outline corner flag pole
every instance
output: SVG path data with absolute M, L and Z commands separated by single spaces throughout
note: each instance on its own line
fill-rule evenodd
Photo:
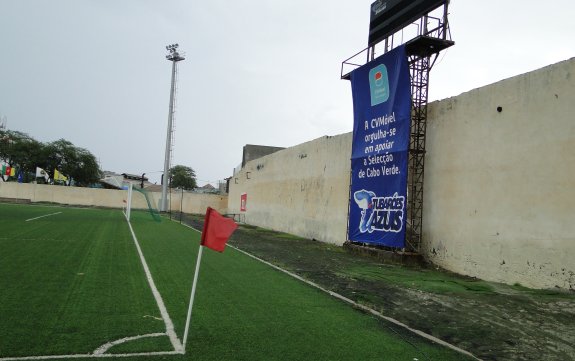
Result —
M 196 287 L 199 273 L 200 264 L 204 246 L 200 245 L 199 248 L 194 276 L 193 281 L 190 300 L 185 327 L 185 330 L 183 338 L 183 349 L 185 353 L 185 351 L 190 323 L 193 304 L 195 296 Z
M 196 264 L 196 267 L 193 281 L 184 334 L 183 339 L 183 350 L 184 354 L 190 325 L 192 309 L 194 300 L 203 249 L 205 246 L 217 252 L 223 252 L 227 241 L 238 225 L 232 220 L 224 217 L 215 210 L 208 206 L 206 213 Z

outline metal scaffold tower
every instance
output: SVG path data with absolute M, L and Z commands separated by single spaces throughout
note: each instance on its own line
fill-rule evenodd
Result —
M 430 61 L 430 57 L 421 57 L 411 56 L 409 61 L 411 77 L 412 105 L 409 155 L 408 198 L 407 216 L 408 232 L 406 238 L 406 244 L 409 251 L 419 252 L 421 241 L 423 217 L 423 193 L 425 158 L 425 148 L 427 117 L 428 94 Z
M 419 27 L 421 34 L 405 44 L 409 58 L 409 64 L 411 80 L 412 107 L 411 112 L 411 123 L 409 157 L 407 223 L 409 228 L 406 237 L 406 251 L 419 253 L 421 247 L 423 223 L 424 188 L 425 160 L 429 80 L 430 71 L 438 57 L 440 51 L 454 44 L 449 35 L 448 10 L 448 1 L 443 6 L 443 17 L 433 17 L 426 14 L 422 19 Z

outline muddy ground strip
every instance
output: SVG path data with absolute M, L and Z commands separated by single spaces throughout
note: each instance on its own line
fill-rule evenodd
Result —
M 230 240 L 230 244 L 296 274 L 321 286 L 378 311 L 411 327 L 420 330 L 465 350 L 484 360 L 575 360 L 575 292 L 560 290 L 534 290 L 517 285 L 511 286 L 458 275 L 429 266 L 421 267 L 386 264 L 374 258 L 352 253 L 344 248 L 248 225 L 240 225 Z M 202 230 L 202 216 L 183 216 L 182 222 Z

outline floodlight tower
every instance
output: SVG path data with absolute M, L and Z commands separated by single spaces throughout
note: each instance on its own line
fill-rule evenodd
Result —
M 170 96 L 169 111 L 167 131 L 165 155 L 164 170 L 162 181 L 162 194 L 161 198 L 160 211 L 167 212 L 168 204 L 167 199 L 168 179 L 168 175 L 170 167 L 173 131 L 173 124 L 175 109 L 175 98 L 177 74 L 177 62 L 185 60 L 184 56 L 177 51 L 178 45 L 177 43 L 166 46 L 166 50 L 170 51 L 166 58 L 166 59 L 172 62 L 172 70 L 171 83 Z

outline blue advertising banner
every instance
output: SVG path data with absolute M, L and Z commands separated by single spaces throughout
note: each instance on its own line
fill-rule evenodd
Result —
M 351 74 L 354 114 L 354 123 L 351 165 L 352 171 L 348 240 L 352 241 L 403 248 L 405 243 L 408 158 L 410 132 L 411 91 L 409 70 L 405 48 L 401 46 L 355 70 Z

